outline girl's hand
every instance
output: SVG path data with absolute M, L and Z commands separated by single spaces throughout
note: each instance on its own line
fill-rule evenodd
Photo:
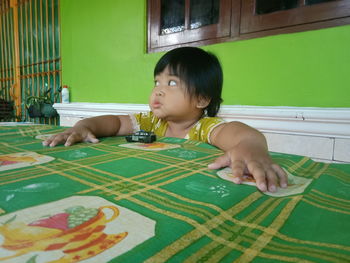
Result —
M 260 149 L 257 147 L 253 149 L 248 147 L 245 145 L 237 145 L 237 146 L 226 151 L 224 155 L 216 159 L 214 163 L 208 165 L 208 169 L 217 169 L 229 166 L 232 170 L 232 173 L 235 178 L 233 179 L 234 183 L 238 184 L 242 183 L 242 178 L 244 174 L 251 174 L 255 178 L 258 189 L 262 191 L 276 192 L 278 186 L 285 188 L 287 187 L 287 176 L 284 170 L 278 165 L 274 163 L 266 150 L 262 148 Z
M 74 127 L 67 130 L 61 133 L 52 136 L 44 141 L 43 140 L 43 145 L 53 147 L 60 144 L 64 144 L 64 146 L 70 146 L 76 143 L 81 142 L 85 142 L 98 143 L 99 141 L 93 133 L 87 128 L 83 126 L 79 127 Z

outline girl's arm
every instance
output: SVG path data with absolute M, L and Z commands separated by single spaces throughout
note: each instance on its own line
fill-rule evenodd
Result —
M 232 168 L 232 173 L 236 178 L 234 182 L 238 184 L 242 182 L 242 177 L 244 173 L 248 173 L 252 174 L 256 181 L 257 187 L 262 191 L 266 191 L 275 192 L 278 185 L 282 187 L 287 187 L 287 179 L 286 174 L 280 166 L 274 163 L 269 155 L 266 140 L 263 134 L 251 127 L 239 122 L 229 122 L 221 125 L 214 129 L 211 135 L 211 143 L 226 152 L 224 155 L 220 157 L 213 163 L 209 165 L 209 169 L 218 169 L 222 167 L 229 166 Z
M 48 139 L 43 142 L 43 145 L 53 147 L 59 144 L 64 144 L 65 146 L 69 146 L 82 141 L 96 143 L 100 141 L 96 138 L 102 137 L 106 137 L 120 135 L 124 135 L 132 133 L 132 124 L 129 116 L 125 115 L 105 115 L 96 117 L 88 118 L 78 121 L 73 127 L 61 133 L 52 136 Z

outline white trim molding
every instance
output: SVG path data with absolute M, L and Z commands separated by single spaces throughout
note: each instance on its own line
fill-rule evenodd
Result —
M 149 110 L 149 106 L 146 104 L 138 104 L 116 103 L 83 103 L 77 102 L 75 103 L 55 103 L 53 106 L 57 111 L 60 117 L 72 117 L 83 118 L 102 115 L 130 114 L 138 112 L 144 112 Z
M 232 121 L 237 120 L 245 123 L 263 132 L 306 135 L 327 137 L 344 138 L 350 138 L 350 108 L 322 108 L 300 107 L 276 107 L 254 106 L 223 106 L 219 115 L 225 119 Z
M 292 134 L 339 138 L 350 138 L 350 108 L 322 108 L 300 107 L 276 107 L 254 106 L 239 106 L 223 105 L 218 115 L 228 121 L 240 121 L 249 125 L 263 132 L 285 134 Z M 65 118 L 78 118 L 78 119 L 95 116 L 113 114 L 129 114 L 148 111 L 150 107 L 146 104 L 103 103 L 71 103 L 65 104 L 61 103 L 57 103 L 53 106 L 58 112 L 61 118 L 61 122 Z

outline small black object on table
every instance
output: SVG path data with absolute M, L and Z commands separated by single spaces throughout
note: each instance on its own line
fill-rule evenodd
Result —
M 153 132 L 149 132 L 142 130 L 141 130 L 131 134 L 133 135 L 128 135 L 125 137 L 128 142 L 138 142 L 147 143 L 151 143 L 155 141 L 156 141 L 156 136 Z

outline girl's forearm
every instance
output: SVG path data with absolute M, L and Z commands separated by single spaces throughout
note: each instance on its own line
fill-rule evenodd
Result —
M 115 136 L 117 135 L 119 130 L 120 130 L 121 123 L 119 117 L 115 115 L 102 115 L 104 116 L 100 116 L 88 118 L 81 120 L 76 123 L 73 128 L 77 128 L 84 127 L 88 129 L 97 137 L 102 137 Z
M 264 135 L 257 130 L 249 126 L 239 122 L 231 122 L 218 127 L 217 130 L 213 132 L 213 138 L 211 138 L 212 143 L 216 146 L 224 151 L 226 151 L 235 147 L 240 144 L 245 144 L 249 147 L 257 148 L 262 149 L 267 151 L 267 143 Z

